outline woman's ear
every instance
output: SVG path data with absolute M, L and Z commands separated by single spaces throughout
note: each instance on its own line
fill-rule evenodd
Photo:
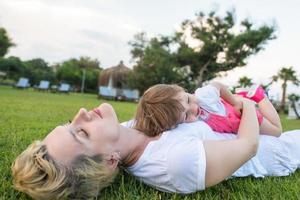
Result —
M 120 159 L 120 154 L 116 152 L 114 152 L 107 158 L 107 162 L 108 166 L 111 170 L 115 170 L 117 167 L 119 163 L 121 158 Z

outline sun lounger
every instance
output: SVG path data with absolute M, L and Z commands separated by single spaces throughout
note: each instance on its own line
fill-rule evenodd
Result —
M 101 86 L 99 87 L 99 91 L 98 95 L 105 98 L 115 99 L 117 96 L 117 90 L 115 88 L 111 88 L 103 86 Z
M 21 77 L 18 82 L 15 86 L 17 88 L 26 88 L 30 87 L 29 80 L 28 78 Z

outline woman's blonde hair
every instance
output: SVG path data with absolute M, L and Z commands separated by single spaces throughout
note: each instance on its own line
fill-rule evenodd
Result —
M 173 128 L 179 123 L 181 118 L 181 114 L 184 110 L 184 108 L 179 100 L 176 96 L 185 89 L 177 85 L 158 84 L 153 86 L 146 90 L 140 100 L 138 105 L 137 110 L 135 117 L 136 121 L 134 127 L 134 128 L 144 133 L 149 136 L 155 136 L 161 133 L 166 130 Z
M 75 158 L 71 165 L 67 167 L 58 163 L 48 154 L 46 146 L 40 141 L 35 141 L 23 152 L 18 156 L 12 166 L 13 186 L 18 190 L 26 193 L 35 199 L 43 199 L 47 200 L 58 199 L 86 199 L 98 196 L 100 190 L 113 182 L 114 178 L 118 171 L 111 172 L 107 167 L 103 160 L 101 155 L 91 156 L 81 155 Z

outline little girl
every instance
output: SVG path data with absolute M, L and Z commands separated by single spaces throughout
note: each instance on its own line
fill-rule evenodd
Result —
M 282 131 L 282 130 L 279 116 L 272 104 L 266 96 L 262 86 L 251 87 L 249 91 L 240 92 L 238 96 L 231 93 L 226 86 L 220 83 L 214 82 L 209 85 L 197 89 L 194 94 L 185 93 L 184 89 L 176 85 L 168 85 L 162 84 L 156 85 L 148 89 L 140 99 L 136 114 L 135 128 L 146 133 L 148 136 L 155 136 L 166 130 L 174 128 L 178 124 L 185 122 L 193 122 L 197 120 L 201 120 L 207 123 L 214 131 L 222 133 L 237 133 L 241 117 L 242 103 L 239 98 L 248 98 L 256 102 L 258 106 L 257 116 L 260 127 L 260 133 L 279 137 Z

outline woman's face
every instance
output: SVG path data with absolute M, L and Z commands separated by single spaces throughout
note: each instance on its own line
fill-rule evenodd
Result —
M 108 155 L 112 154 L 115 149 L 115 145 L 119 138 L 119 123 L 115 112 L 111 105 L 104 103 L 98 107 L 90 111 L 82 108 L 79 111 L 73 119 L 71 123 L 61 126 L 56 127 L 52 132 L 47 135 L 43 142 L 47 147 L 49 154 L 56 160 L 65 164 L 69 164 L 75 157 L 82 154 L 91 156 L 99 154 Z

